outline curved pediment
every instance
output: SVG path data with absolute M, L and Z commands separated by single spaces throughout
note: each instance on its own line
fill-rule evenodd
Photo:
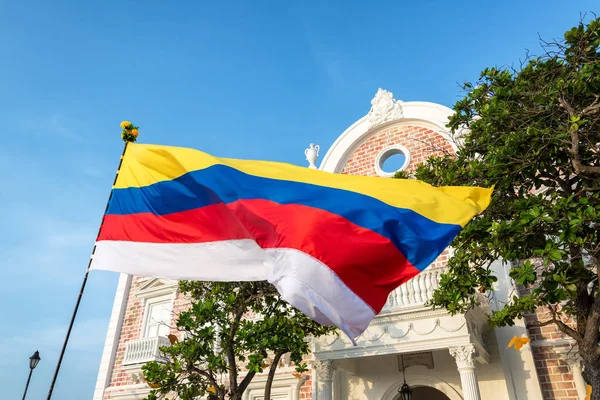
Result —
M 330 172 L 369 175 L 389 176 L 394 173 L 382 173 L 379 163 L 386 154 L 398 149 L 406 149 L 407 160 L 412 160 L 414 165 L 432 155 L 456 151 L 456 145 L 446 126 L 453 111 L 449 108 L 439 104 L 428 102 L 403 102 L 394 98 L 391 92 L 379 89 L 372 101 L 368 114 L 358 120 L 345 130 L 329 149 L 322 162 L 319 169 Z M 408 162 L 404 167 L 408 167 Z

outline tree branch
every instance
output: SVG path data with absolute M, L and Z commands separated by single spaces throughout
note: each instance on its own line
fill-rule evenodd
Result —
M 256 372 L 252 371 L 247 374 L 239 385 L 238 388 L 239 393 L 243 393 L 252 380 L 256 374 Z
M 579 151 L 579 143 L 580 139 L 578 129 L 570 129 L 571 141 L 571 147 L 570 151 L 572 158 L 572 164 L 574 169 L 576 173 L 584 176 L 592 178 L 596 177 L 600 177 L 600 166 L 587 166 L 582 163 L 581 158 Z M 568 104 L 563 98 L 559 98 L 559 102 L 563 108 L 565 108 L 571 117 L 577 116 L 573 107 Z
M 269 372 L 265 386 L 264 399 L 271 400 L 271 389 L 276 370 L 279 362 L 281 358 L 284 354 L 288 352 L 287 350 L 285 351 L 281 351 L 275 354 L 273 362 L 269 370 Z
M 551 319 L 543 322 L 538 321 L 534 321 L 529 324 L 529 326 L 534 327 L 542 327 L 557 323 L 556 322 L 555 319 Z
M 600 111 L 600 104 L 598 104 L 600 97 L 599 95 L 595 95 L 595 99 L 592 104 L 588 106 L 582 111 L 582 115 L 585 115 L 595 113 L 596 111 Z
M 575 340 L 580 344 L 582 343 L 583 339 L 579 333 L 575 330 L 567 325 L 558 318 L 556 310 L 553 309 L 552 306 L 548 306 L 552 314 L 553 315 L 552 320 L 558 326 L 561 331 L 569 336 Z
M 240 384 L 239 385 L 238 389 L 239 393 L 243 393 L 254 377 L 256 373 L 257 372 L 251 371 L 250 371 L 244 378 Z M 267 352 L 263 350 L 261 353 L 265 359 L 267 356 Z
M 587 193 L 588 192 L 600 191 L 600 186 L 597 187 L 583 188 L 579 190 L 576 194 L 577 197 L 579 197 Z
M 237 369 L 235 351 L 234 346 L 235 336 L 239 327 L 240 322 L 245 310 L 244 307 L 240 307 L 237 311 L 234 318 L 228 338 L 227 349 L 227 359 L 230 369 L 230 392 L 232 395 L 238 391 L 238 373 Z
M 216 380 L 211 374 L 192 365 L 191 368 L 193 371 L 207 378 L 213 386 L 214 387 L 216 392 L 218 393 L 222 392 L 221 388 L 219 386 L 216 381 Z

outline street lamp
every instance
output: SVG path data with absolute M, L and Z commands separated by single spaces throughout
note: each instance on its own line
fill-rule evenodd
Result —
M 29 364 L 30 370 L 28 378 L 23 396 L 23 400 L 25 400 L 28 388 L 31 378 L 33 370 L 35 369 L 38 364 L 40 360 L 39 352 L 35 350 L 35 352 L 30 358 L 30 362 Z
M 403 355 L 401 355 L 402 365 L 402 370 L 404 382 L 402 386 L 398 391 L 399 392 L 401 396 L 401 400 L 411 400 L 412 398 L 412 394 L 413 390 L 412 389 L 406 382 L 405 369 L 404 364 Z

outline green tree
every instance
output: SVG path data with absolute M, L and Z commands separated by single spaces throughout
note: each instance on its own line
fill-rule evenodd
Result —
M 310 351 L 307 337 L 316 337 L 336 330 L 331 327 L 321 326 L 282 300 L 275 287 L 266 282 L 199 282 L 181 281 L 180 289 L 191 298 L 191 307 L 177 316 L 177 330 L 184 332 L 185 339 L 180 341 L 170 336 L 172 346 L 161 348 L 165 356 L 165 362 L 154 361 L 143 366 L 144 378 L 153 389 L 147 400 L 164 399 L 171 394 L 182 400 L 191 400 L 207 394 L 218 400 L 230 399 L 239 400 L 256 374 L 269 369 L 263 398 L 269 399 L 272 384 L 279 361 L 287 352 L 300 374 L 308 369 L 302 357 Z
M 496 279 L 489 267 L 494 260 L 501 259 L 514 263 L 510 275 L 518 285 L 529 289 L 526 295 L 513 297 L 510 303 L 490 315 L 491 326 L 513 325 L 515 320 L 540 308 L 549 310 L 551 317 L 537 326 L 556 324 L 561 331 L 576 341 L 584 364 L 584 380 L 593 387 L 592 399 L 600 400 L 600 297 L 598 287 L 600 257 L 600 19 L 593 19 L 566 32 L 562 41 L 550 43 L 542 42 L 542 56 L 530 57 L 517 68 L 487 68 L 476 83 L 465 83 L 466 97 L 456 103 L 448 125 L 458 145 L 457 154 L 434 158 L 417 167 L 413 177 L 435 185 L 462 185 L 495 186 L 493 201 L 484 214 L 474 219 L 451 244 L 455 252 L 449 262 L 449 272 L 442 276 L 439 289 L 434 295 L 430 305 L 447 308 L 450 313 L 464 312 L 477 304 L 477 293 L 490 291 Z

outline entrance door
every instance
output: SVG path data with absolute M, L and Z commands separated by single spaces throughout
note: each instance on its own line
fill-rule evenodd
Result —
M 438 390 L 434 388 L 426 386 L 422 386 L 413 388 L 412 397 L 413 400 L 450 400 L 445 394 Z M 396 400 L 401 400 L 400 394 L 396 398 Z

